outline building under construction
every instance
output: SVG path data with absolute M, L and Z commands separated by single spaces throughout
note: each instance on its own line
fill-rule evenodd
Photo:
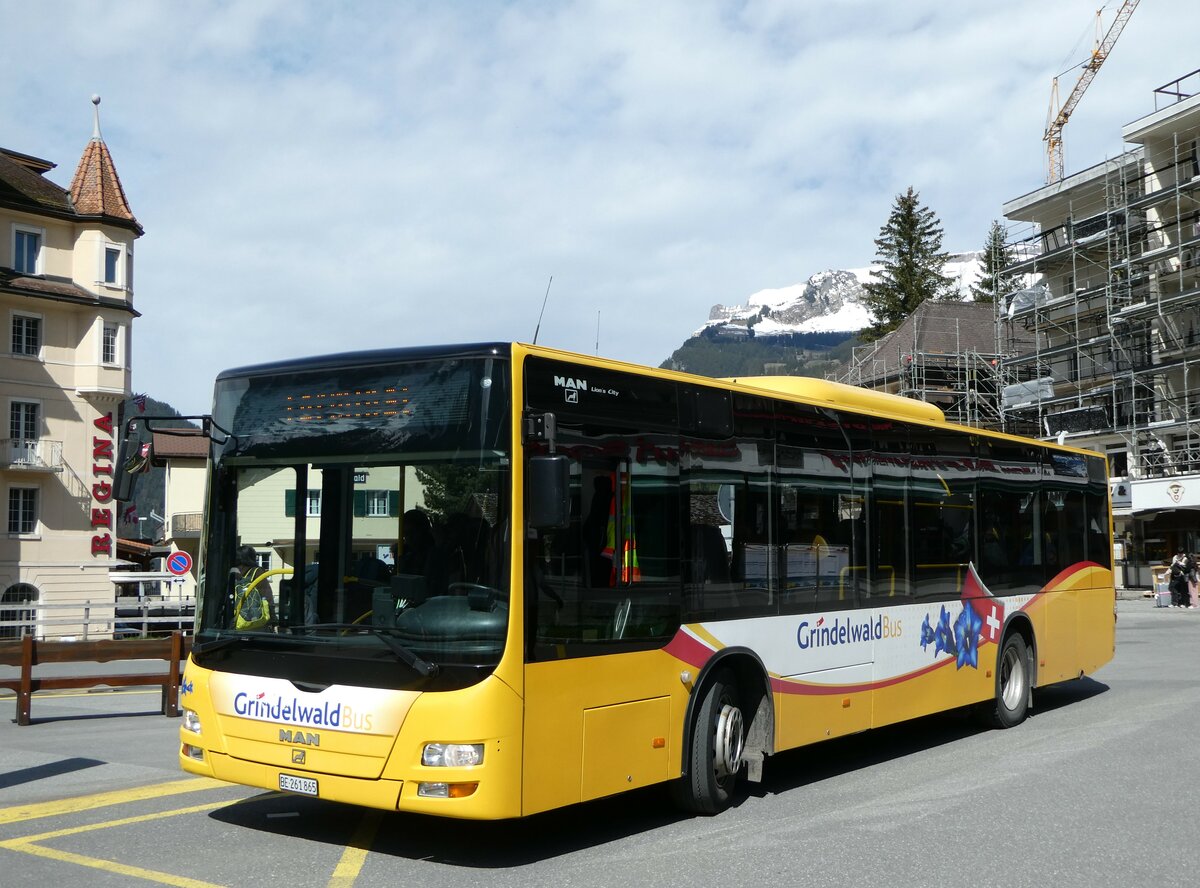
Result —
M 997 350 L 998 332 L 995 307 L 987 303 L 927 300 L 892 332 L 874 342 L 855 348 L 846 379 L 851 384 L 884 391 L 932 403 L 942 409 L 949 421 L 979 427 L 999 429 L 1004 425 L 1000 405 L 1003 354 Z
M 1123 127 L 1122 137 L 1128 151 L 1004 204 L 1016 260 L 1003 273 L 1022 289 L 998 306 L 999 352 L 1003 353 L 1000 410 L 1003 429 L 1094 449 L 1108 455 L 1120 563 L 1126 586 L 1149 586 L 1150 570 L 1180 548 L 1195 552 L 1200 546 L 1200 244 L 1200 70 L 1155 90 L 1155 111 Z

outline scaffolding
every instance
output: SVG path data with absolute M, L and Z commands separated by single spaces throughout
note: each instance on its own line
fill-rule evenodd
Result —
M 1114 158 L 1006 204 L 1003 212 L 1012 224 L 1010 245 L 1021 257 L 1002 272 L 1021 292 L 1001 305 L 999 350 L 1011 354 L 1002 364 L 1000 411 L 1004 430 L 1048 439 L 1058 438 L 1108 454 L 1113 480 L 1133 482 L 1200 474 L 1200 235 L 1200 97 L 1186 87 L 1200 83 L 1198 70 L 1155 90 L 1156 104 L 1167 97 L 1172 103 L 1124 129 L 1125 142 L 1135 146 Z M 1193 532 L 1186 543 L 1190 548 L 1198 542 Z
M 999 429 L 1002 424 L 999 402 L 1002 356 L 995 351 L 996 333 L 995 315 L 990 304 L 937 301 L 924 302 L 899 328 L 876 342 L 856 347 L 844 380 L 854 385 L 885 391 L 931 403 L 942 409 L 949 421 L 977 427 Z
M 1011 301 L 1002 315 L 1001 331 L 1010 356 L 1005 362 L 1001 408 L 1005 430 L 1038 436 L 1091 440 L 1104 437 L 1107 450 L 1125 450 L 1130 478 L 1154 477 L 1167 473 L 1200 472 L 1200 254 L 1200 171 L 1195 134 L 1173 131 L 1165 151 L 1160 132 L 1152 145 L 1132 150 L 1065 181 L 1068 186 L 1029 215 L 1033 232 L 1014 242 L 1013 247 L 1035 255 L 1006 268 L 1005 275 L 1038 279 L 1042 297 Z M 1022 398 L 1027 380 L 1044 380 L 1033 398 Z M 1020 349 L 1019 339 L 1033 345 Z

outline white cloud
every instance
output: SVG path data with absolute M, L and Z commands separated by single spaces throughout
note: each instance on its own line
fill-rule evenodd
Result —
M 225 367 L 291 355 L 381 346 L 532 337 L 548 276 L 555 278 L 539 341 L 591 352 L 599 313 L 602 353 L 657 364 L 704 320 L 711 304 L 740 304 L 756 291 L 795 284 L 821 268 L 866 266 L 895 196 L 911 184 L 944 222 L 947 250 L 978 249 L 1003 202 L 1042 183 L 1044 129 L 1051 77 L 1083 58 L 1092 41 L 1094 4 L 1086 2 L 791 2 L 536 2 L 503 4 L 254 2 L 139 3 L 110 6 L 50 1 L 5 9 L 6 32 L 25 35 L 7 45 L 0 85 L 1 144 L 58 162 L 54 179 L 65 185 L 91 131 L 89 95 L 101 92 L 103 131 L 146 237 L 138 245 L 135 386 L 190 412 L 207 408 L 212 378 Z M 1121 151 L 1120 126 L 1153 110 L 1152 88 L 1192 69 L 1196 11 L 1188 4 L 1142 4 L 1066 129 L 1067 169 L 1080 169 Z

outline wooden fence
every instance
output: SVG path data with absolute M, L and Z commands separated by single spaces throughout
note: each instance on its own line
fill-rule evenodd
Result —
M 162 714 L 177 717 L 181 664 L 190 652 L 191 638 L 176 630 L 163 638 L 110 639 L 95 641 L 39 641 L 27 634 L 18 641 L 0 642 L 0 666 L 18 666 L 21 674 L 13 678 L 0 678 L 0 686 L 16 692 L 16 720 L 19 726 L 29 725 L 32 694 L 38 690 L 73 689 L 96 687 L 157 686 L 162 687 Z M 61 676 L 43 676 L 34 674 L 35 667 L 49 663 L 105 663 L 130 660 L 163 660 L 166 664 L 162 670 L 141 672 L 107 672 Z

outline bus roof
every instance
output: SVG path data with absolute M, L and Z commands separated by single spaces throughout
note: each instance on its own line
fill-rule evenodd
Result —
M 909 398 L 818 378 L 782 376 L 755 376 L 751 377 L 731 377 L 724 380 L 730 383 L 813 402 L 825 402 L 839 407 L 885 413 L 923 422 L 945 423 L 944 412 L 935 405 Z
M 400 347 L 306 356 L 226 369 L 218 374 L 217 381 L 245 376 L 272 375 L 276 373 L 364 366 L 406 360 L 500 356 L 509 356 L 512 343 L 506 342 L 447 344 L 443 345 Z
M 961 425 L 947 421 L 942 410 L 935 405 L 902 396 L 812 377 L 774 376 L 706 377 L 682 371 L 671 370 L 527 343 L 513 343 L 513 347 L 528 353 L 539 353 L 546 356 L 622 369 L 643 374 L 650 373 L 680 380 L 689 379 L 701 384 L 734 386 L 745 391 L 757 389 L 765 394 L 817 404 L 828 404 L 839 409 L 931 425 L 968 434 L 1023 443 L 1041 448 L 1097 456 L 1095 451 L 1071 445 L 1035 439 L 997 430 Z
M 932 404 L 901 396 L 812 377 L 772 376 L 707 377 L 549 347 L 518 342 L 487 342 L 392 348 L 312 356 L 228 369 L 218 375 L 217 380 L 300 370 L 319 370 L 403 360 L 460 357 L 509 356 L 513 349 L 564 359 L 627 369 L 632 372 L 650 373 L 714 385 L 726 385 L 816 404 L 827 404 L 843 409 L 956 429 L 964 432 L 1024 442 L 1047 448 L 1094 454 L 1082 448 L 1018 436 L 994 430 L 960 426 L 946 421 L 943 411 Z

